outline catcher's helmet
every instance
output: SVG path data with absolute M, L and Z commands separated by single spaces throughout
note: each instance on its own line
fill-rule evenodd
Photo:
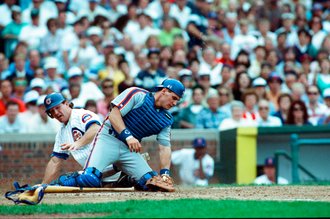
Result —
M 179 81 L 175 79 L 169 78 L 163 81 L 161 85 L 157 86 L 157 88 L 166 88 L 170 90 L 176 94 L 181 98 L 183 96 L 185 89 L 184 85 Z
M 47 114 L 49 115 L 49 110 L 56 106 L 57 106 L 62 103 L 66 100 L 61 93 L 57 93 L 55 92 L 50 94 L 49 94 L 45 97 L 44 101 L 44 105 L 46 109 Z

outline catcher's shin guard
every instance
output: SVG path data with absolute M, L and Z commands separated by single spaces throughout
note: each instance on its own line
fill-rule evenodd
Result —
M 134 186 L 136 190 L 148 191 L 149 190 L 147 186 L 146 185 L 147 181 L 155 176 L 157 176 L 158 175 L 156 171 L 153 171 L 149 172 L 142 176 L 137 182 L 135 186 Z
M 81 174 L 77 173 L 69 175 L 64 175 L 60 176 L 58 180 L 58 184 L 64 186 L 84 187 L 101 187 L 101 183 L 102 173 L 95 168 L 93 167 L 89 167 L 85 169 L 85 171 Z

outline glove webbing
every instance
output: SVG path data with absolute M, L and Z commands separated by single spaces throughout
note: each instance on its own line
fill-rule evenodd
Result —
M 44 195 L 44 191 L 48 185 L 47 184 L 43 184 L 39 185 L 31 186 L 27 184 L 20 186 L 18 182 L 16 180 L 13 184 L 16 190 L 14 191 L 9 191 L 5 193 L 5 198 L 6 198 L 12 201 L 16 204 L 25 203 L 25 204 L 34 205 L 38 204 L 42 199 Z M 18 198 L 10 197 L 18 193 L 22 193 L 26 191 L 31 191 L 35 190 L 41 186 L 43 188 L 38 195 L 38 199 L 37 203 L 28 201 L 29 200 L 19 200 Z

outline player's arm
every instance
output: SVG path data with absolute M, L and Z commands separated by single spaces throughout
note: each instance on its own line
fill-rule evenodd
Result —
M 98 131 L 100 127 L 101 126 L 97 123 L 95 123 L 90 126 L 82 137 L 78 140 L 71 144 L 70 143 L 66 143 L 61 145 L 62 150 L 77 150 L 81 148 L 83 146 L 87 144 L 91 143 Z
M 168 169 L 168 170 L 170 169 L 171 161 L 171 147 L 160 145 L 159 146 L 160 165 L 160 168 L 163 169 Z
M 131 152 L 140 152 L 142 147 L 139 141 L 135 138 L 133 136 L 128 129 L 127 130 L 121 114 L 120 111 L 117 106 L 114 106 L 111 111 L 109 115 L 109 120 L 112 126 L 116 131 L 119 135 L 120 140 L 125 141 L 126 141 L 129 148 Z
M 48 184 L 53 180 L 58 178 L 64 159 L 59 158 L 55 156 L 53 156 L 48 163 L 45 171 L 44 176 L 42 183 L 44 184 Z

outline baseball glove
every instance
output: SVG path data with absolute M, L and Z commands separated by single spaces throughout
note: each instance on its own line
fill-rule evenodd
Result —
M 164 174 L 160 176 L 159 175 L 155 176 L 147 181 L 146 186 L 152 191 L 170 192 L 174 192 L 175 190 L 174 186 L 174 182 L 172 178 L 168 175 L 166 174 Z
M 32 186 L 27 185 L 21 186 L 17 183 L 19 182 L 14 182 L 15 191 L 10 191 L 6 192 L 5 197 L 10 200 L 11 200 L 16 204 L 25 203 L 23 204 L 35 205 L 39 203 L 42 199 L 44 196 L 44 192 L 47 186 L 46 184 L 40 184 Z M 15 197 L 16 193 L 17 194 L 19 195 Z

